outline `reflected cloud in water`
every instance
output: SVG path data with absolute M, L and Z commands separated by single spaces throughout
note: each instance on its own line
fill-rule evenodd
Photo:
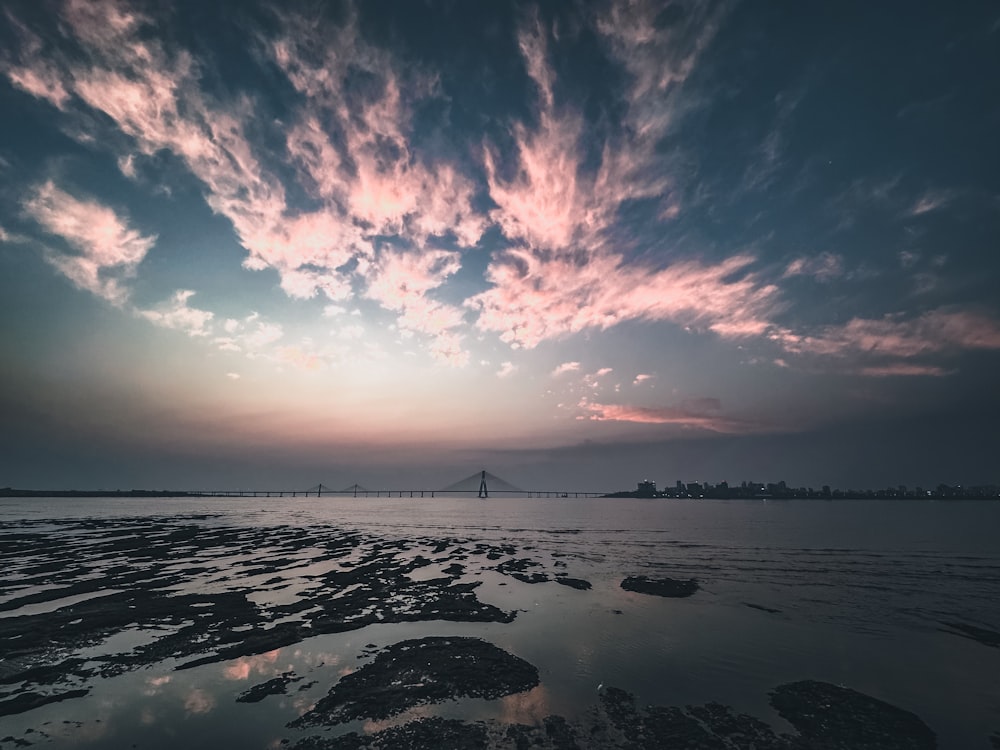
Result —
M 208 713 L 214 709 L 216 704 L 216 699 L 206 691 L 199 688 L 194 688 L 187 696 L 184 704 L 186 712 L 190 715 L 199 715 Z
M 248 679 L 253 672 L 262 675 L 274 675 L 278 671 L 274 667 L 280 653 L 280 649 L 276 649 L 261 655 L 240 658 L 224 669 L 224 676 L 229 680 L 239 681 Z

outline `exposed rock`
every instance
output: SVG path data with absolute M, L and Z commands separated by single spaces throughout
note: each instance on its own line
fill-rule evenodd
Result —
M 936 736 L 916 715 L 877 699 L 851 689 L 822 682 L 808 680 L 781 685 L 771 693 L 771 703 L 781 716 L 794 726 L 808 746 L 834 750 L 928 750 L 936 747 Z
M 697 581 L 693 579 L 681 580 L 666 578 L 650 578 L 646 576 L 631 576 L 624 579 L 621 584 L 622 589 L 635 592 L 663 597 L 678 598 L 688 597 L 694 594 L 699 588 Z
M 390 646 L 380 653 L 373 662 L 342 678 L 312 710 L 290 723 L 290 728 L 343 723 L 350 720 L 385 719 L 418 705 L 440 702 L 461 697 L 493 699 L 528 690 L 538 684 L 538 671 L 533 665 L 481 639 L 465 637 L 431 637 L 422 639 L 403 641 Z
M 90 691 L 86 689 L 79 689 L 53 694 L 43 694 L 31 692 L 23 692 L 10 699 L 0 701 L 0 716 L 21 713 L 41 706 L 87 695 Z
M 541 564 L 534 561 L 522 558 L 504 561 L 495 568 L 504 575 L 508 575 L 524 583 L 534 584 L 548 582 L 550 579 L 547 574 L 538 572 L 527 573 L 528 568 L 537 567 Z
M 293 673 L 289 672 L 252 687 L 236 698 L 236 702 L 249 703 L 254 703 L 262 700 L 269 695 L 284 694 L 288 685 L 298 679 L 294 677 Z
M 293 750 L 484 750 L 488 747 L 486 729 L 482 724 L 470 723 L 433 717 L 414 721 L 365 736 L 352 733 L 333 738 L 309 737 L 295 744 Z

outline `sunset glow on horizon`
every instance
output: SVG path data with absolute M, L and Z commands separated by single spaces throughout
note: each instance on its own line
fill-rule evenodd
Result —
M 823 8 L 731 2 L 449 3 L 149 3 L 120 0 L 9 2 L 0 24 L 0 298 L 5 461 L 0 486 L 309 486 L 317 483 L 445 483 L 485 465 L 519 485 L 625 487 L 647 474 L 673 479 L 787 479 L 801 483 L 995 482 L 1000 361 L 997 240 L 1000 235 L 1000 111 L 994 88 L 1000 65 L 1000 13 L 988 2 L 952 8 L 848 3 Z

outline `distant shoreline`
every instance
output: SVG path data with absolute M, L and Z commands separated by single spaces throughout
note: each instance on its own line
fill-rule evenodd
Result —
M 139 498 L 150 497 L 204 497 L 217 496 L 210 493 L 173 490 L 143 490 L 139 489 L 121 490 L 35 490 L 11 488 L 0 488 L 0 497 L 81 497 L 85 498 L 108 497 L 134 497 Z
M 971 491 L 942 494 L 932 491 L 923 495 L 887 495 L 884 491 L 862 490 L 834 491 L 827 495 L 818 493 L 802 494 L 791 492 L 777 495 L 763 494 L 753 495 L 716 493 L 696 497 L 657 493 L 653 495 L 632 491 L 623 491 L 591 496 L 611 500 L 617 499 L 682 500 L 887 500 L 901 501 L 912 500 L 1000 500 L 1000 494 L 987 493 L 978 488 L 971 488 Z M 229 498 L 240 497 L 251 498 L 318 497 L 314 492 L 273 490 L 219 491 L 154 490 L 142 489 L 116 490 L 37 490 L 12 488 L 0 488 L 0 498 Z M 350 497 L 350 493 L 325 491 L 321 497 Z M 551 497 L 538 499 L 560 499 L 559 495 L 553 492 Z

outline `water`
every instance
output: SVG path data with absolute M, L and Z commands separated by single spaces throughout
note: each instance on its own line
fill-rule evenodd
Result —
M 59 689 L 86 686 L 89 695 L 0 718 L 4 735 L 30 738 L 29 730 L 46 734 L 56 746 L 119 746 L 127 740 L 146 747 L 230 745 L 266 747 L 307 734 L 284 728 L 344 674 L 371 659 L 365 648 L 425 635 L 477 635 L 538 665 L 542 684 L 531 692 L 498 701 L 465 700 L 430 709 L 436 715 L 532 722 L 554 712 L 572 718 L 594 702 L 599 683 L 632 690 L 641 702 L 680 705 L 719 701 L 790 731 L 768 705 L 768 691 L 787 681 L 815 679 L 848 686 L 918 714 L 937 734 L 942 748 L 988 748 L 988 735 L 1000 729 L 1000 649 L 970 637 L 961 627 L 1000 631 L 1000 503 L 984 501 L 799 501 L 471 498 L 321 498 L 129 499 L 0 499 L 0 543 L 7 539 L 0 605 L 0 623 L 25 622 L 115 591 L 94 588 L 111 569 L 133 571 L 145 587 L 144 570 L 171 575 L 168 594 L 239 592 L 259 610 L 295 619 L 280 609 L 316 591 L 317 576 L 350 558 L 322 561 L 322 545 L 347 530 L 370 540 L 403 540 L 402 558 L 432 554 L 434 540 L 513 545 L 517 551 L 496 561 L 469 559 L 462 580 L 482 582 L 475 592 L 480 601 L 518 614 L 512 623 L 413 622 L 374 624 L 342 633 L 318 635 L 289 646 L 177 672 L 169 659 L 106 677 L 66 678 Z M 134 543 L 152 524 L 195 526 L 220 542 L 172 545 L 168 565 L 142 557 Z M 128 628 L 69 655 L 92 661 L 150 644 L 184 624 L 167 622 Z M 690 599 L 664 599 L 623 591 L 621 578 L 638 574 L 698 579 L 702 588 Z M 491 568 L 509 558 L 537 561 L 537 570 L 589 580 L 593 589 L 582 592 L 552 583 L 524 584 Z M 254 684 L 290 671 L 304 679 L 258 704 L 235 703 L 235 697 Z M 119 551 L 103 550 L 95 563 L 94 540 L 109 531 L 94 520 L 113 521 Z M 45 534 L 46 549 L 24 556 L 12 534 Z M 55 560 L 66 561 L 58 586 L 31 571 Z M 254 572 L 255 560 L 281 560 L 278 572 Z M 444 559 L 411 574 L 428 579 L 449 564 Z M 17 650 L 17 638 L 0 641 L 4 658 Z

